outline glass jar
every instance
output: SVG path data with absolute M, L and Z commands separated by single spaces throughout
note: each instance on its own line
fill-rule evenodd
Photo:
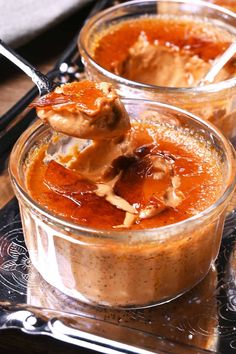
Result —
M 236 5 L 235 0 L 206 0 L 209 2 L 226 8 L 231 11 L 236 12 Z
M 64 293 L 83 302 L 118 308 L 131 308 L 146 307 L 169 301 L 190 289 L 206 276 L 219 251 L 227 204 L 231 199 L 235 185 L 235 155 L 234 150 L 226 138 L 211 124 L 180 109 L 163 104 L 141 100 L 127 99 L 123 101 L 132 121 L 145 114 L 147 120 L 150 113 L 150 122 L 154 127 L 159 116 L 170 125 L 171 129 L 176 129 L 176 119 L 179 126 L 187 130 L 189 135 L 193 138 L 197 135 L 207 148 L 217 154 L 224 179 L 224 183 L 218 199 L 205 210 L 183 221 L 158 228 L 139 230 L 103 230 L 86 227 L 69 222 L 36 203 L 28 193 L 26 183 L 27 168 L 31 154 L 43 142 L 49 139 L 52 133 L 50 129 L 38 121 L 24 133 L 17 142 L 11 154 L 9 167 L 11 179 L 19 203 L 25 239 L 26 244 L 33 264 L 46 281 Z
M 94 54 L 94 46 L 97 39 L 105 29 L 117 23 L 131 19 L 137 19 L 144 15 L 153 16 L 171 16 L 175 18 L 192 18 L 195 22 L 198 18 L 202 21 L 213 24 L 217 27 L 222 28 L 234 36 L 236 35 L 236 15 L 228 10 L 210 3 L 196 0 L 191 1 L 187 0 L 149 0 L 145 1 L 131 1 L 108 9 L 99 13 L 87 21 L 80 34 L 78 43 L 80 51 L 85 68 L 88 77 L 96 81 L 104 81 L 111 82 L 117 90 L 121 97 L 130 97 L 147 99 L 170 104 L 184 109 L 212 122 L 221 129 L 227 137 L 233 140 L 236 135 L 236 78 L 231 78 L 225 81 L 197 87 L 191 87 L 187 88 L 181 87 L 155 86 L 129 80 L 113 73 L 100 66 L 93 58 Z

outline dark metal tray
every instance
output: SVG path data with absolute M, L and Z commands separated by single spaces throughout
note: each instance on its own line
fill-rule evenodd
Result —
M 88 306 L 66 296 L 45 282 L 31 264 L 24 241 L 17 201 L 13 199 L 0 210 L 0 328 L 19 328 L 30 334 L 46 334 L 61 340 L 104 353 L 171 353 L 176 354 L 195 353 L 225 353 L 230 354 L 236 352 L 236 212 L 231 212 L 226 221 L 223 240 L 219 256 L 216 264 L 202 282 L 191 291 L 179 298 L 167 304 L 144 310 L 138 310 L 120 311 Z M 27 112 L 23 120 L 14 119 L 36 95 L 36 91 L 32 90 L 4 116 L 0 130 L 1 173 L 6 174 L 8 154 L 12 145 L 18 136 L 35 117 L 34 111 Z M 64 71 L 60 70 L 62 64 L 68 68 L 72 65 L 75 69 L 72 76 L 83 70 L 78 57 L 75 38 L 50 74 L 52 78 L 65 81 L 71 79 L 71 70 Z M 111 1 L 99 1 L 93 11 L 97 11 L 111 3 Z
M 46 334 L 70 343 L 76 344 L 105 353 L 228 353 L 235 353 L 236 349 L 236 236 L 235 229 L 236 225 L 234 212 L 229 216 L 226 222 L 223 241 L 216 267 L 211 269 L 206 278 L 191 291 L 179 298 L 167 304 L 144 310 L 138 310 L 120 311 L 88 306 L 66 296 L 45 282 L 31 264 L 24 241 L 17 201 L 13 198 L 0 212 L 0 328 L 17 327 L 30 334 Z

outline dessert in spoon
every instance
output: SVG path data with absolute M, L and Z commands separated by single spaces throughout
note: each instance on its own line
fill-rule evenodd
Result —
M 107 139 L 122 135 L 130 128 L 130 124 L 128 115 L 123 105 L 109 83 L 102 82 L 100 83 L 94 83 L 86 79 L 85 81 L 69 83 L 56 88 L 55 91 L 50 93 L 31 105 L 36 107 L 37 114 L 44 122 L 49 124 L 55 131 L 60 132 L 66 135 L 78 138 L 87 139 Z

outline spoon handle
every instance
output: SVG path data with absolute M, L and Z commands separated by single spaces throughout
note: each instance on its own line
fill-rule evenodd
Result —
M 1 54 L 13 63 L 29 76 L 32 80 L 37 86 L 39 91 L 40 96 L 42 96 L 48 93 L 52 90 L 52 85 L 48 78 L 31 65 L 28 61 L 23 58 L 5 43 L 0 39 L 0 54 Z
M 205 77 L 202 79 L 200 81 L 198 86 L 203 86 L 201 85 L 212 83 L 217 75 L 227 62 L 233 57 L 236 52 L 236 42 L 233 42 L 220 57 L 216 59 L 212 67 Z

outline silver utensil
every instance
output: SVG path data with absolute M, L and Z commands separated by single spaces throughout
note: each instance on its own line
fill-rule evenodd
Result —
M 234 55 L 236 52 L 236 42 L 233 42 L 221 56 L 215 59 L 213 65 L 209 71 L 205 76 L 205 77 L 201 79 L 197 86 L 201 86 L 213 83 L 215 78 L 220 71 Z
M 39 92 L 40 96 L 42 96 L 50 92 L 53 88 L 52 84 L 45 74 L 43 74 L 22 57 L 5 43 L 0 39 L 0 54 L 1 54 L 13 63 L 29 76 L 33 82 L 37 85 Z
M 19 68 L 31 78 L 31 79 L 36 85 L 39 91 L 39 95 L 42 96 L 52 91 L 55 85 L 53 85 L 46 75 L 43 74 L 32 65 L 25 59 L 21 56 L 14 50 L 7 45 L 4 41 L 0 39 L 0 53 Z M 76 138 L 75 138 L 54 132 L 53 135 L 57 135 L 59 138 L 57 142 L 58 143 L 54 143 L 52 139 L 47 152 L 46 156 L 46 160 L 50 161 L 52 159 L 57 160 L 58 156 L 62 156 L 67 154 L 72 145 L 75 146 L 79 144 Z

